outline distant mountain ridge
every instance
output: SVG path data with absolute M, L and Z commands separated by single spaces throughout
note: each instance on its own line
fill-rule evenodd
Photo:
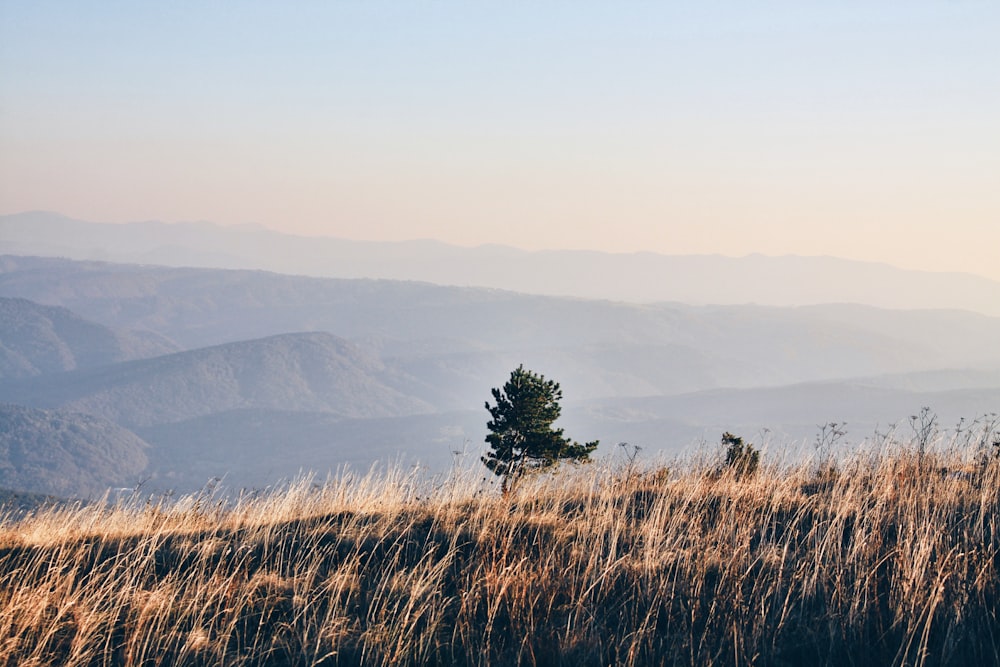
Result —
M 521 361 L 557 375 L 577 387 L 580 398 L 620 394 L 645 395 L 726 386 L 755 386 L 997 363 L 1000 359 L 1000 319 L 959 311 L 893 311 L 850 305 L 802 307 L 643 305 L 526 295 L 490 289 L 444 287 L 410 282 L 310 278 L 253 271 L 148 267 L 40 258 L 0 257 L 0 295 L 16 295 L 67 308 L 115 328 L 153 330 L 189 349 L 272 336 L 292 331 L 327 331 L 367 348 L 420 382 L 421 391 L 449 393 L 457 401 Z M 461 409 L 454 402 L 444 409 Z
M 645 252 L 618 254 L 589 251 L 525 251 L 494 245 L 464 248 L 433 241 L 371 242 L 293 236 L 250 225 L 226 227 L 205 223 L 140 222 L 125 224 L 101 224 L 75 220 L 53 213 L 31 212 L 0 216 L 0 254 L 33 255 L 176 266 L 252 269 L 325 277 L 413 280 L 443 285 L 491 287 L 526 293 L 639 302 L 673 301 L 692 304 L 746 304 L 790 306 L 830 303 L 858 303 L 884 308 L 958 308 L 1000 317 L 1000 282 L 969 274 L 924 272 L 898 269 L 882 264 L 826 257 L 772 256 L 751 255 L 737 258 L 709 255 L 671 256 Z
M 217 412 L 246 408 L 326 412 L 343 418 L 382 417 L 433 411 L 431 405 L 401 393 L 377 380 L 383 369 L 379 361 L 366 356 L 353 345 L 331 334 L 316 332 L 274 336 L 270 338 L 244 341 L 86 370 L 38 377 L 0 386 L 0 399 L 41 408 L 57 408 L 96 415 L 129 428 L 185 420 Z
M 85 319 L 62 307 L 42 305 L 25 299 L 0 297 L 0 379 L 18 378 L 100 366 L 124 361 L 151 357 L 178 351 L 178 347 L 165 338 L 151 332 L 117 331 Z
M 1000 319 L 962 310 L 886 310 L 864 305 L 832 304 L 791 308 L 630 303 L 530 295 L 496 289 L 451 287 L 408 281 L 317 278 L 255 271 L 128 265 L 51 258 L 0 256 L 0 305 L 10 314 L 0 321 L 0 345 L 10 341 L 23 373 L 0 376 L 0 400 L 11 404 L 4 432 L 12 437 L 0 451 L 0 487 L 90 497 L 144 478 L 147 490 L 197 490 L 211 478 L 224 477 L 229 488 L 265 486 L 309 469 L 322 475 L 345 464 L 360 468 L 399 461 L 442 472 L 461 460 L 475 464 L 482 449 L 489 391 L 520 363 L 560 381 L 566 392 L 561 424 L 572 437 L 602 440 L 601 455 L 614 455 L 614 442 L 631 441 L 651 456 L 718 439 L 725 430 L 756 438 L 768 432 L 780 443 L 809 441 L 822 423 L 847 421 L 853 442 L 930 405 L 945 426 L 1000 410 Z M 121 361 L 120 332 L 138 331 L 156 341 L 176 341 L 181 351 Z M 128 463 L 126 478 L 113 475 L 106 462 L 118 456 Z

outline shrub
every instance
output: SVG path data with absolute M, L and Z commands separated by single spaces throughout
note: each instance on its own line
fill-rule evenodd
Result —
M 725 432 L 722 437 L 722 444 L 726 447 L 725 460 L 725 467 L 733 472 L 737 478 L 751 477 L 755 475 L 759 467 L 760 453 L 749 443 L 745 443 L 741 437 Z

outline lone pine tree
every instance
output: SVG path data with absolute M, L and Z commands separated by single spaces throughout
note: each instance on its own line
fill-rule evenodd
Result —
M 552 424 L 560 415 L 562 394 L 559 384 L 524 368 L 523 364 L 514 370 L 502 389 L 492 388 L 492 394 L 497 405 L 485 404 L 492 418 L 486 425 L 490 432 L 485 439 L 492 449 L 481 459 L 487 468 L 502 478 L 502 492 L 507 495 L 519 478 L 526 473 L 547 469 L 563 461 L 586 462 L 598 445 L 598 441 L 580 444 L 563 436 L 563 428 L 553 428 Z

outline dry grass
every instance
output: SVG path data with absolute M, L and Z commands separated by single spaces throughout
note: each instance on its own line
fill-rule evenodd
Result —
M 672 472 L 616 473 L 593 466 L 524 483 L 508 501 L 474 481 L 447 483 L 429 493 L 426 484 L 398 473 L 335 480 L 323 485 L 300 482 L 283 491 L 224 505 L 201 498 L 174 505 L 51 508 L 0 527 L 0 665 L 485 665 L 1000 664 L 1000 525 L 1000 464 L 995 460 L 975 462 L 961 451 L 924 455 L 904 446 L 893 453 L 859 454 L 819 473 L 810 464 L 768 469 L 742 480 L 690 462 Z

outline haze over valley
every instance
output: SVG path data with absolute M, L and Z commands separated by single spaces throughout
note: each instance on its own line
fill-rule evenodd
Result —
M 324 476 L 345 466 L 366 471 L 372 464 L 418 466 L 429 474 L 443 474 L 456 465 L 479 465 L 487 416 L 481 405 L 514 367 L 523 364 L 560 382 L 566 394 L 561 424 L 573 438 L 601 440 L 598 456 L 619 457 L 618 442 L 639 446 L 646 460 L 714 447 L 723 431 L 742 433 L 762 446 L 806 456 L 823 423 L 846 423 L 845 445 L 910 432 L 909 417 L 930 406 L 942 431 L 998 410 L 1000 397 L 1000 318 L 990 311 L 997 284 L 971 275 L 915 274 L 930 301 L 979 285 L 979 309 L 908 308 L 894 290 L 913 276 L 886 266 L 870 266 L 864 293 L 869 301 L 823 303 L 820 298 L 836 290 L 818 277 L 848 275 L 857 266 L 825 258 L 648 258 L 664 275 L 690 269 L 690 279 L 672 283 L 675 302 L 546 295 L 472 286 L 478 279 L 455 269 L 489 261 L 483 250 L 418 244 L 374 244 L 353 254 L 373 272 L 382 266 L 391 278 L 335 278 L 209 266 L 206 253 L 186 267 L 139 263 L 163 240 L 177 265 L 198 256 L 197 236 L 180 244 L 186 226 L 159 225 L 145 247 L 135 244 L 137 225 L 99 226 L 59 219 L 60 229 L 46 227 L 53 216 L 0 218 L 0 249 L 45 252 L 43 229 L 60 241 L 58 253 L 71 257 L 93 256 L 99 240 L 119 262 L 8 254 L 0 257 L 0 400 L 3 408 L 5 457 L 0 463 L 0 488 L 92 498 L 111 488 L 194 491 L 216 477 L 229 489 L 266 487 L 308 471 Z M 810 274 L 815 284 L 799 284 L 798 305 L 699 304 L 706 295 L 738 287 L 760 304 L 789 300 L 788 292 L 771 288 Z M 432 267 L 443 248 L 454 257 L 455 285 L 429 283 L 422 267 Z M 630 257 L 588 253 L 591 264 L 628 269 Z M 244 231 L 201 225 L 237 248 Z M 495 256 L 530 263 L 533 256 L 507 249 Z M 355 271 L 341 267 L 336 252 L 325 266 L 330 274 Z M 266 264 L 264 246 L 239 261 Z M 729 268 L 713 276 L 710 265 Z M 591 278 L 615 281 L 600 271 Z
M 842 259 L 830 256 L 700 255 L 645 252 L 617 253 L 576 250 L 527 251 L 497 244 L 463 247 L 432 240 L 389 242 L 358 241 L 332 237 L 298 236 L 251 225 L 222 226 L 206 222 L 188 223 L 138 222 L 123 224 L 102 224 L 72 219 L 55 213 L 31 212 L 0 216 L 0 254 L 53 256 L 74 259 L 176 266 L 266 270 L 280 273 L 326 277 L 392 279 L 461 286 L 488 287 L 526 293 L 634 302 L 676 301 L 691 304 L 745 304 L 788 306 L 834 303 L 855 303 L 895 309 L 958 308 L 1000 317 L 1000 281 L 969 273 L 904 270 L 881 263 Z
M 399 464 L 433 475 L 480 463 L 488 416 L 482 405 L 519 364 L 562 384 L 562 428 L 581 443 L 600 439 L 597 457 L 620 457 L 627 441 L 646 463 L 700 446 L 713 450 L 726 430 L 790 456 L 807 455 L 823 423 L 848 423 L 842 445 L 879 442 L 929 406 L 943 443 L 957 423 L 1000 411 L 1000 271 L 997 267 L 1000 98 L 996 9 L 983 3 L 840 4 L 564 5 L 367 2 L 286 6 L 54 4 L 44 1 L 4 5 L 0 19 L 0 398 L 5 408 L 0 488 L 94 498 L 108 488 L 190 491 L 219 476 L 228 489 L 264 487 L 303 472 Z
M 453 2 L 69 2 L 0 0 L 0 666 L 461 667 L 580 665 L 992 665 L 1000 655 L 1000 36 L 1000 2 Z

